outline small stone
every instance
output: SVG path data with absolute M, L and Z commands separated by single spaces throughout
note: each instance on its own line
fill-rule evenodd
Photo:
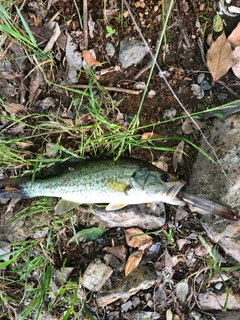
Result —
M 123 310 L 123 311 L 127 312 L 130 307 L 132 306 L 132 302 L 131 301 L 127 301 L 127 302 L 121 305 L 121 307 Z
M 169 118 L 170 119 L 176 116 L 176 109 L 172 108 L 165 110 L 163 114 L 164 119 L 165 118 Z
M 217 97 L 219 101 L 222 101 L 227 99 L 228 97 L 228 95 L 223 93 L 219 93 L 221 94 L 217 94 Z
M 191 89 L 193 93 L 197 98 L 198 99 L 202 99 L 204 96 L 204 92 L 202 88 L 197 84 L 192 84 L 191 87 Z
M 132 302 L 132 304 L 134 308 L 140 304 L 140 300 L 139 297 L 133 297 Z
M 131 40 L 128 42 L 121 42 L 120 47 L 119 58 L 122 68 L 126 69 L 132 65 L 141 63 L 143 59 L 148 53 L 148 47 L 146 47 L 143 41 L 139 40 Z
M 201 88 L 205 91 L 209 90 L 211 87 L 211 86 L 208 80 L 207 81 L 206 79 L 202 81 L 200 85 Z
M 204 73 L 200 73 L 199 75 L 198 73 L 197 79 L 197 83 L 200 84 L 201 84 L 205 77 L 205 74 Z
M 113 57 L 115 53 L 115 49 L 113 45 L 111 43 L 107 43 L 106 46 L 107 55 L 110 57 Z
M 154 9 L 155 12 L 158 11 L 159 7 L 160 6 L 156 5 L 155 4 Z
M 223 284 L 220 282 L 218 282 L 215 286 L 216 289 L 219 290 L 221 289 Z

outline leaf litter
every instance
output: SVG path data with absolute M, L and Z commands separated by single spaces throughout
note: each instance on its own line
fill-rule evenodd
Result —
M 147 240 L 145 244 L 144 240 L 140 246 L 142 245 L 147 247 L 143 250 L 133 251 L 136 252 L 136 256 L 130 264 L 134 266 L 132 269 L 130 275 L 128 271 L 128 275 L 132 277 L 127 277 L 125 282 L 124 279 L 126 278 L 119 277 L 118 279 L 119 283 L 118 290 L 116 288 L 112 288 L 111 277 L 104 278 L 105 284 L 107 288 L 108 284 L 110 289 L 109 294 L 105 296 L 108 291 L 101 291 L 101 287 L 102 283 L 95 286 L 95 284 L 91 283 L 91 279 L 98 271 L 99 261 L 94 261 L 95 265 L 91 272 L 89 274 L 89 279 L 91 290 L 100 290 L 100 295 L 99 302 L 100 300 L 100 305 L 105 306 L 105 303 L 111 301 L 112 303 L 112 295 L 116 294 L 117 298 L 116 300 L 120 298 L 125 299 L 129 299 L 132 294 L 136 294 L 140 290 L 145 290 L 150 287 L 154 285 L 156 279 L 152 283 L 151 273 L 156 278 L 155 271 L 151 268 L 150 270 L 144 269 L 144 266 L 140 263 L 144 264 L 146 260 L 144 260 L 148 253 L 147 248 L 149 244 Z M 164 236 L 158 236 L 156 240 L 154 236 L 154 241 L 160 241 L 160 247 L 162 246 L 160 251 L 162 255 L 165 252 L 164 257 L 164 265 L 168 266 L 165 270 L 168 274 L 160 273 L 160 275 L 165 277 L 163 283 L 166 281 L 170 281 L 171 284 L 171 280 L 174 276 L 175 270 L 173 270 L 171 259 L 173 254 L 173 257 L 177 257 L 179 253 L 171 249 L 171 256 L 168 251 L 164 251 L 165 244 L 166 244 Z M 32 84 L 30 85 L 32 93 L 29 97 L 29 101 L 37 100 L 42 93 L 42 89 L 43 83 L 40 75 L 35 75 L 33 70 L 31 75 L 32 79 Z M 130 243 L 129 245 L 116 246 L 113 242 L 111 247 L 109 246 L 107 250 L 116 256 L 124 265 L 126 260 L 126 256 L 131 257 L 132 254 L 126 254 L 126 250 L 127 246 L 131 247 Z M 74 69 L 74 65 L 73 67 L 74 73 L 67 76 L 75 83 L 78 81 L 79 69 Z M 78 46 L 73 47 L 76 49 L 72 49 L 72 54 L 76 53 L 77 57 L 81 56 L 81 51 Z M 31 237 L 31 233 L 27 233 L 28 227 L 26 229 L 22 230 L 21 235 L 22 239 L 27 236 Z M 176 311 L 173 312 L 168 309 L 167 312 L 167 318 L 176 317 Z M 184 256 L 188 250 L 184 246 L 179 248 L 180 255 Z M 183 260 L 180 267 L 176 262 L 176 274 L 181 272 Z M 153 137 L 160 138 L 165 136 L 158 133 L 153 133 Z M 24 110 L 18 110 L 13 108 L 11 112 L 14 113 L 20 112 L 24 112 Z M 132 291 L 132 289 L 136 283 L 137 281 L 139 285 L 135 291 Z M 51 104 L 44 109 L 49 109 L 49 113 L 51 108 L 55 108 L 55 106 Z M 168 296 L 168 302 L 171 301 L 171 294 L 175 294 L 173 290 Z M 123 287 L 127 284 L 129 284 L 125 292 L 123 292 Z M 95 244 L 100 243 L 101 239 L 97 240 L 93 239 Z M 140 2 L 141 6 L 144 4 L 144 6 L 148 5 L 146 0 L 145 2 Z M 89 64 L 94 66 L 96 60 L 93 60 L 93 65 L 91 60 Z M 92 31 L 95 38 L 97 32 L 96 30 Z M 50 40 L 50 45 L 54 45 L 55 41 Z M 115 67 L 111 67 L 111 72 L 115 72 Z M 110 235 L 114 241 L 116 240 L 115 236 Z M 152 264 L 150 265 L 154 265 L 154 269 L 157 268 L 157 264 Z M 154 301 L 155 305 L 159 307 L 157 301 Z M 122 71 L 120 67 L 118 70 L 120 74 Z M 190 247 L 191 241 L 186 243 Z M 20 131 L 16 134 L 21 134 L 24 133 Z M 70 270 L 72 273 L 73 268 L 70 266 Z M 67 280 L 70 275 L 65 275 Z M 19 66 L 23 66 L 23 60 Z M 72 37 L 71 41 L 74 43 L 74 39 Z M 178 166 L 176 160 L 175 168 Z M 141 282 L 142 279 L 144 279 L 145 283 Z M 189 8 L 185 6 L 187 12 Z M 141 230 L 137 230 L 141 232 L 140 234 L 144 232 Z M 14 208 L 10 207 L 11 212 Z M 41 19 L 37 17 L 36 21 Z M 19 239 L 17 237 L 11 240 Z M 168 225 L 165 230 L 169 229 Z M 17 91 L 13 94 L 17 95 Z M 147 132 L 145 136 L 149 136 Z M 138 244 L 135 248 L 139 248 Z M 104 301 L 105 297 L 108 300 Z M 18 225 L 19 229 L 22 227 Z M 102 281 L 101 277 L 98 279 Z M 17 54 L 22 55 L 20 52 Z M 176 234 L 178 231 L 176 228 Z M 91 246 L 85 246 L 89 248 Z M 177 277 L 174 281 L 177 279 L 180 277 Z M 63 283 L 59 284 L 63 286 Z M 108 264 L 106 262 L 105 266 Z M 164 283 L 164 288 L 166 286 Z M 93 23 L 92 25 L 94 29 Z M 36 231 L 36 235 L 38 234 Z M 57 269 L 59 273 L 59 269 Z M 120 251 L 121 253 L 117 252 Z M 103 61 L 99 59 L 98 60 Z M 143 135 L 144 138 L 144 132 Z M 70 262 L 70 256 L 69 259 Z M 194 263 L 191 264 L 194 265 Z M 170 278 L 167 277 L 170 276 Z M 80 296 L 80 290 L 79 293 Z M 149 304 L 150 307 L 150 301 Z
M 239 48 L 240 42 L 239 33 L 240 27 L 240 23 L 238 23 L 237 27 L 233 30 L 231 34 L 230 34 L 227 39 L 224 30 L 219 37 L 212 43 L 207 53 L 207 62 L 209 70 L 211 73 L 214 82 L 218 80 L 226 74 L 231 67 L 232 70 L 237 77 L 240 78 L 240 73 L 239 71 L 240 67 Z

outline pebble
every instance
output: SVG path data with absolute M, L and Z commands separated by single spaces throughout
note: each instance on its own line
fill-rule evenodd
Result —
M 198 99 L 202 99 L 204 96 L 204 92 L 202 88 L 197 84 L 192 84 L 191 87 L 191 89 L 193 93 L 197 98 Z
M 200 84 L 201 84 L 205 77 L 205 74 L 204 73 L 200 73 L 199 75 L 198 73 L 197 79 L 197 83 Z
M 208 80 L 204 79 L 201 83 L 200 86 L 204 91 L 208 90 L 212 87 L 211 86 Z
M 163 112 L 163 116 L 164 118 L 168 118 L 170 119 L 176 116 L 176 109 L 172 108 L 168 109 Z
M 218 282 L 215 286 L 216 289 L 219 290 L 222 288 L 223 284 L 220 282 Z
M 222 101 L 227 99 L 228 97 L 228 95 L 223 93 L 219 93 L 221 94 L 217 94 L 217 97 L 219 101 Z
M 120 64 L 121 62 L 121 67 L 125 69 L 135 64 L 139 64 L 148 53 L 148 48 L 147 48 L 142 40 L 131 40 L 127 42 L 121 42 L 120 47 L 119 58 Z
M 131 301 L 127 301 L 127 302 L 121 305 L 121 309 L 122 307 L 123 311 L 127 312 L 125 311 L 129 311 L 127 310 L 132 306 L 132 302 Z
M 106 45 L 106 50 L 107 54 L 109 57 L 113 57 L 115 53 L 115 48 L 112 44 L 108 42 Z

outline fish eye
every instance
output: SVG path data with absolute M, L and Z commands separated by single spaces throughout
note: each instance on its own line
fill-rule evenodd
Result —
M 162 182 L 169 182 L 170 181 L 170 177 L 169 174 L 165 173 L 161 175 L 161 178 Z

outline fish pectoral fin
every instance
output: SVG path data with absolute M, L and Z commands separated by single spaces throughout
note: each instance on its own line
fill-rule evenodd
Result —
M 82 203 L 78 202 L 75 202 L 63 199 L 61 199 L 57 204 L 54 209 L 55 213 L 58 214 L 63 214 L 71 210 L 72 209 L 76 208 L 76 207 Z
M 106 210 L 108 211 L 112 211 L 120 209 L 128 205 L 127 203 L 111 203 L 107 205 Z

